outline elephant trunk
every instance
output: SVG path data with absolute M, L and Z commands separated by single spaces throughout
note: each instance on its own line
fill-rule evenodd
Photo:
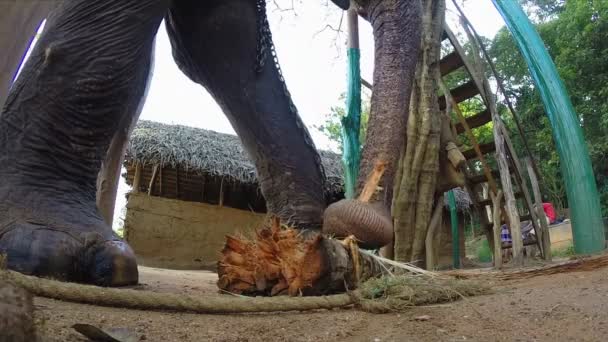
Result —
M 375 42 L 375 66 L 373 80 L 373 92 L 371 102 L 371 112 L 368 124 L 367 138 L 362 154 L 358 184 L 358 189 L 362 189 L 365 179 L 378 161 L 387 162 L 387 169 L 381 182 L 382 196 L 378 200 L 382 201 L 389 209 L 392 198 L 393 180 L 401 150 L 404 145 L 405 133 L 409 104 L 420 43 L 421 25 L 421 5 L 420 0 L 384 0 L 369 2 L 365 9 L 372 25 Z
M 385 163 L 387 167 L 379 184 L 381 192 L 371 203 L 363 203 L 356 200 L 346 200 L 330 205 L 325 212 L 323 232 L 342 236 L 353 234 L 368 248 L 377 248 L 390 244 L 393 239 L 392 219 L 389 210 L 391 206 L 395 173 L 406 135 L 405 131 L 412 88 L 420 45 L 422 7 L 420 0 L 371 0 L 364 3 L 362 10 L 372 25 L 375 42 L 375 61 L 374 80 L 370 117 L 368 123 L 367 139 L 363 148 L 357 189 L 361 192 L 367 178 L 378 163 Z

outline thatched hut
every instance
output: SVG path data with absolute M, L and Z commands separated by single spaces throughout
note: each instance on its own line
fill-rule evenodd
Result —
M 125 237 L 137 254 L 139 263 L 148 266 L 187 269 L 210 268 L 214 266 L 225 239 L 225 235 L 256 228 L 265 218 L 266 208 L 264 199 L 259 189 L 254 165 L 249 159 L 237 136 L 201 129 L 177 125 L 170 125 L 140 120 L 132 135 L 127 150 L 125 163 L 127 184 L 134 188 L 128 195 L 124 231 Z M 342 167 L 339 154 L 320 150 L 321 159 L 328 179 L 326 187 L 333 201 L 343 197 Z
M 125 159 L 126 181 L 133 189 L 127 196 L 127 209 L 124 225 L 124 236 L 136 252 L 139 264 L 155 267 L 183 269 L 202 269 L 214 268 L 227 234 L 252 230 L 260 225 L 266 217 L 265 201 L 259 189 L 254 166 L 243 149 L 238 136 L 178 125 L 169 125 L 147 121 L 140 121 L 131 136 Z M 333 202 L 343 198 L 342 164 L 339 155 L 331 152 L 319 151 L 328 180 L 326 186 Z M 438 267 L 448 267 L 452 264 L 450 219 L 446 201 L 438 247 Z M 455 193 L 458 207 L 461 233 L 461 250 L 464 254 L 464 214 L 472 203 L 466 191 L 456 189 Z

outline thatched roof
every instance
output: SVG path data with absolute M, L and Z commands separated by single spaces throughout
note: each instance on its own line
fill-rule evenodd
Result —
M 238 137 L 234 135 L 221 133 L 203 129 L 177 125 L 170 125 L 150 121 L 140 120 L 132 133 L 127 150 L 127 160 L 148 164 L 175 167 L 193 172 L 203 173 L 213 176 L 230 178 L 234 181 L 249 185 L 257 183 L 256 172 L 254 165 L 244 150 Z M 340 155 L 327 151 L 319 151 L 327 177 L 327 189 L 333 193 L 339 193 L 343 191 L 342 167 Z
M 227 177 L 238 183 L 252 185 L 257 183 L 256 172 L 254 165 L 244 150 L 238 137 L 234 135 L 215 132 L 209 130 L 178 125 L 169 125 L 140 119 L 132 134 L 127 149 L 127 162 L 136 161 L 144 165 L 157 165 L 175 167 L 197 173 L 220 177 Z M 334 194 L 343 193 L 343 174 L 341 156 L 333 152 L 320 150 L 320 154 L 327 178 L 327 190 Z M 454 192 L 459 211 L 468 210 L 472 203 L 468 193 L 462 189 L 456 188 Z M 445 196 L 445 206 L 449 205 Z

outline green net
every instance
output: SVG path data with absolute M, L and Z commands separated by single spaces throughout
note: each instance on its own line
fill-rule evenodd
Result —
M 528 66 L 537 88 L 540 93 L 547 114 L 553 129 L 553 135 L 560 159 L 560 167 L 564 178 L 572 223 L 573 237 L 576 252 L 584 254 L 598 252 L 604 249 L 605 242 L 599 197 L 589 155 L 588 149 L 585 143 L 579 119 L 575 113 L 568 94 L 554 64 L 545 47 L 540 37 L 517 1 L 511 0 L 493 0 L 496 7 L 504 19 L 516 42 Z
M 347 114 L 342 119 L 342 131 L 343 153 L 342 158 L 344 169 L 345 197 L 350 199 L 355 197 L 356 183 L 359 171 L 360 155 L 360 142 L 359 138 L 361 115 L 361 88 L 360 65 L 360 50 L 355 48 L 350 48 L 348 51 L 348 88 L 346 104 Z
M 451 227 L 452 235 L 452 246 L 453 268 L 460 268 L 460 240 L 458 226 L 457 210 L 455 196 L 452 190 L 448 192 L 448 200 L 450 212 Z

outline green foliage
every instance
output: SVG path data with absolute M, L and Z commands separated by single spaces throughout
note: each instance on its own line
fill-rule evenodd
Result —
M 331 141 L 337 144 L 340 152 L 343 151 L 342 143 L 341 122 L 341 118 L 346 115 L 346 109 L 342 106 L 330 107 L 330 113 L 326 114 L 324 123 L 322 125 L 314 126 L 313 127 L 322 133 Z M 369 119 L 370 107 L 371 106 L 370 97 L 362 93 L 362 104 L 361 119 L 360 138 L 361 148 L 364 145 L 366 136 L 367 124 Z M 342 94 L 339 99 L 343 102 L 345 101 L 346 95 Z
M 481 243 L 477 249 L 477 260 L 480 262 L 492 262 L 493 255 L 488 243 L 487 239 L 484 238 Z
M 544 41 L 563 79 L 581 123 L 589 149 L 601 198 L 604 214 L 608 213 L 608 142 L 605 138 L 608 134 L 608 62 L 608 2 L 599 0 L 577 1 L 549 0 L 522 0 L 538 19 L 537 29 Z M 567 206 L 564 185 L 559 167 L 559 161 L 553 140 L 551 127 L 545 114 L 539 94 L 535 89 L 526 65 L 518 51 L 508 31 L 504 28 L 494 38 L 490 53 L 495 61 L 498 71 L 503 77 L 510 92 L 509 96 L 515 103 L 533 154 L 540 163 L 539 167 L 542 175 L 543 190 L 558 209 Z M 521 142 L 517 141 L 515 147 L 521 150 Z M 511 130 L 515 129 L 511 123 Z
M 552 256 L 558 258 L 566 258 L 574 256 L 576 254 L 574 250 L 574 246 L 575 245 L 571 244 L 566 247 L 552 250 Z

